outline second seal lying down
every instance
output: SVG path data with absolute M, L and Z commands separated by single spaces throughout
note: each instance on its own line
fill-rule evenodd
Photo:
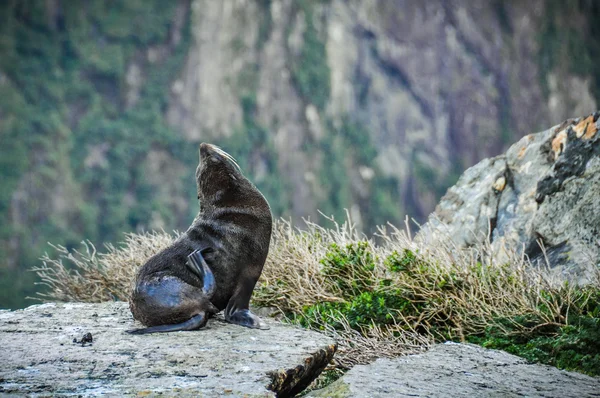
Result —
M 170 246 L 149 259 L 139 270 L 130 301 L 130 308 L 134 317 L 149 328 L 128 331 L 134 334 L 198 329 L 205 325 L 209 316 L 225 309 L 225 319 L 229 322 L 253 328 L 264 328 L 262 321 L 249 310 L 249 301 L 255 285 L 260 275 L 268 253 L 272 226 L 272 217 L 267 201 L 255 186 L 245 177 L 232 157 L 216 146 L 202 143 L 200 147 L 200 162 L 196 171 L 196 179 L 200 211 L 190 227 Z

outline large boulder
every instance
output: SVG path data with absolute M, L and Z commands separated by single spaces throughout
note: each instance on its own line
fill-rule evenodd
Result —
M 490 241 L 493 256 L 499 261 L 508 261 L 511 253 L 524 254 L 534 263 L 547 264 L 560 272 L 565 278 L 583 283 L 589 281 L 600 263 L 600 132 L 600 111 L 586 117 L 568 120 L 545 131 L 523 137 L 504 154 L 481 162 L 465 171 L 455 186 L 449 189 L 417 236 L 431 243 L 442 235 L 451 238 L 458 247 L 483 247 L 486 241 Z
M 192 396 L 243 396 L 280 397 L 293 395 L 303 390 L 319 374 L 332 358 L 336 347 L 333 340 L 319 333 L 297 328 L 267 319 L 269 330 L 256 330 L 229 324 L 217 319 L 211 320 L 203 330 L 138 336 L 126 334 L 125 330 L 136 327 L 125 302 L 96 304 L 71 303 L 35 305 L 19 311 L 0 311 L 0 394 L 31 395 L 76 395 L 83 396 L 108 395 L 114 396 L 158 394 Z
M 359 365 L 354 367 L 339 380 L 324 389 L 310 393 L 310 397 L 364 398 L 389 397 L 556 397 L 571 398 L 597 397 L 600 390 L 600 379 L 573 372 L 562 371 L 553 367 L 530 363 L 513 355 L 501 351 L 485 349 L 471 344 L 446 343 L 437 345 L 425 353 L 389 359 L 379 359 L 368 365 Z

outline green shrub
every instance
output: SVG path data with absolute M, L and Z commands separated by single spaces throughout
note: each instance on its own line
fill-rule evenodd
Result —
M 484 333 L 468 336 L 467 340 L 488 348 L 500 349 L 522 357 L 532 362 L 538 362 L 555 366 L 562 369 L 579 371 L 594 376 L 600 376 L 600 288 L 589 286 L 576 289 L 575 295 L 579 296 L 580 305 L 569 307 L 566 323 L 550 323 L 544 324 L 530 317 L 520 316 L 509 319 L 496 319 L 495 323 L 504 327 L 492 325 L 486 329 Z M 547 296 L 558 292 L 545 292 Z M 547 307 L 541 310 L 548 311 Z
M 341 296 L 345 298 L 350 298 L 360 294 L 364 291 L 371 291 L 374 283 L 372 273 L 375 269 L 374 258 L 373 254 L 369 250 L 368 242 L 357 242 L 346 245 L 343 249 L 334 243 L 330 245 L 330 250 L 326 253 L 325 258 L 320 262 L 323 266 L 323 274 L 328 278 L 338 285 Z

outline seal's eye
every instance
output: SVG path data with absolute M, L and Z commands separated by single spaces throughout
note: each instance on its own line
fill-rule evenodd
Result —
M 218 190 L 214 195 L 214 199 L 215 201 L 219 201 L 222 200 L 225 195 L 225 190 L 221 189 L 222 190 Z

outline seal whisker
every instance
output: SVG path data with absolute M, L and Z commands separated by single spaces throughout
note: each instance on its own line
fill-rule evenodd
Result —
M 229 154 L 217 146 L 213 146 L 213 147 L 217 153 L 229 160 L 237 169 L 241 171 L 241 169 L 236 160 Z

